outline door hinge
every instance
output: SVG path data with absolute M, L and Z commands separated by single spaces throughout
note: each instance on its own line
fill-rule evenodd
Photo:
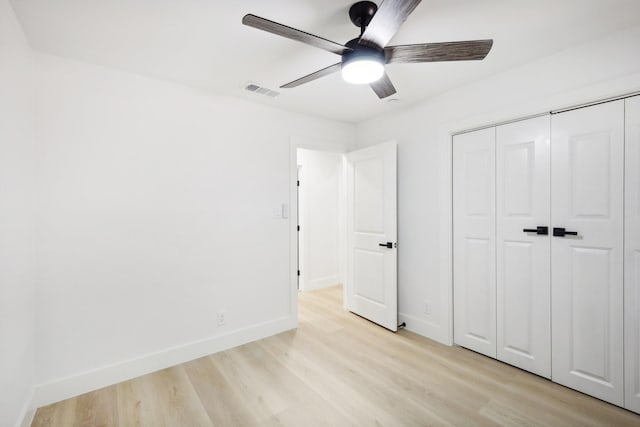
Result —
M 299 188 L 300 184 L 300 180 L 297 181 L 297 185 Z
M 300 225 L 297 226 L 297 231 L 300 231 Z
M 297 275 L 300 276 L 300 270 L 297 270 Z

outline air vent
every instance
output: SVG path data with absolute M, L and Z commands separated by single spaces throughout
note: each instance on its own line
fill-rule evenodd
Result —
M 244 89 L 250 92 L 266 96 L 273 98 L 277 97 L 280 93 L 280 92 L 275 91 L 265 87 L 263 87 L 255 83 L 250 82 L 246 84 L 245 83 Z

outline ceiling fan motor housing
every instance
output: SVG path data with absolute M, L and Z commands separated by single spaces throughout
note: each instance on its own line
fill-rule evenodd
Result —
M 362 60 L 370 60 L 385 64 L 385 53 L 383 49 L 372 46 L 362 45 L 358 43 L 359 39 L 357 38 L 346 43 L 345 46 L 352 49 L 351 51 L 346 51 L 342 56 L 342 65 L 355 61 Z

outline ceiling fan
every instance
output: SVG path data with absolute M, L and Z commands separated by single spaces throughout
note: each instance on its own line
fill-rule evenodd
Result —
M 422 0 L 384 0 L 379 8 L 372 1 L 359 1 L 350 7 L 349 16 L 352 23 L 360 28 L 360 35 L 343 45 L 303 31 L 251 14 L 244 15 L 242 24 L 317 47 L 341 56 L 341 61 L 281 86 L 281 88 L 293 88 L 341 70 L 343 79 L 349 83 L 360 84 L 369 84 L 380 99 L 396 94 L 396 90 L 385 71 L 385 63 L 413 63 L 470 60 L 483 60 L 489 52 L 494 41 L 490 39 L 391 46 L 386 46 L 403 23 Z

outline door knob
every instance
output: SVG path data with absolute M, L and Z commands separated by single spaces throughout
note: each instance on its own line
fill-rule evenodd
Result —
M 534 232 L 539 235 L 548 235 L 548 227 L 546 226 L 537 226 L 537 228 L 535 229 L 523 229 L 523 232 L 530 233 L 534 233 Z
M 558 237 L 563 237 L 566 235 L 578 235 L 578 232 L 574 231 L 567 231 L 565 228 L 555 227 L 553 229 L 553 236 Z
M 379 243 L 379 246 L 383 247 L 392 248 L 393 248 L 393 243 L 391 242 L 388 242 L 384 243 Z

